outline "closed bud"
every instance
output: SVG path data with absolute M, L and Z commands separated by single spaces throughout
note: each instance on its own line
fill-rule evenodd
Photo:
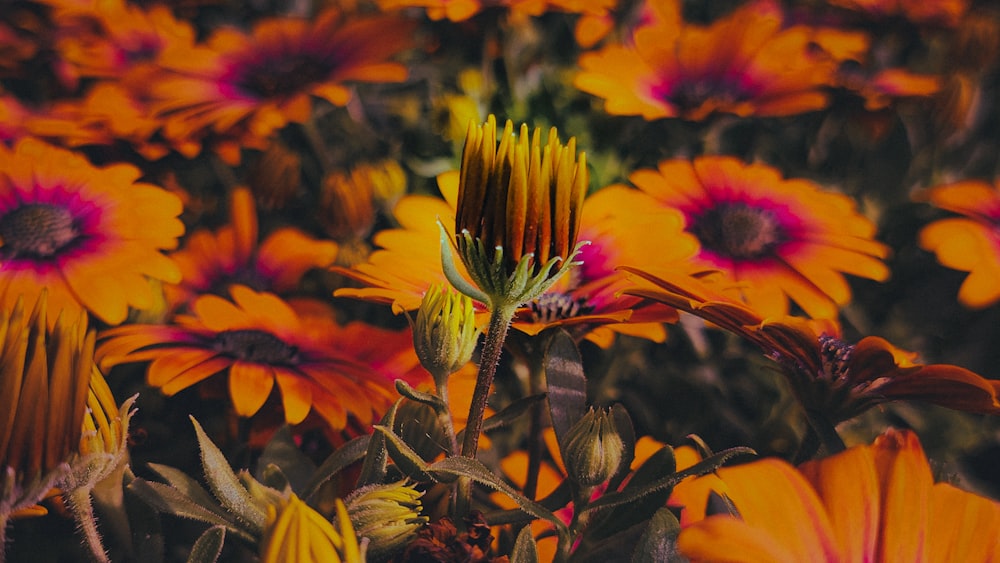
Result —
M 367 555 L 374 560 L 380 560 L 401 549 L 415 537 L 418 530 L 427 523 L 428 517 L 420 515 L 422 506 L 420 500 L 423 493 L 415 489 L 413 484 L 402 481 L 384 485 L 373 485 L 359 489 L 350 495 L 346 500 L 348 514 L 358 537 L 370 539 Z
M 608 480 L 618 469 L 622 461 L 624 447 L 624 443 L 617 430 L 614 420 L 609 411 L 591 408 L 586 415 L 572 427 L 566 436 L 562 449 L 563 460 L 570 477 L 581 487 L 594 487 Z
M 441 285 L 435 284 L 430 287 L 424 296 L 417 314 L 413 329 L 414 346 L 421 363 L 434 377 L 439 387 L 443 386 L 448 375 L 457 371 L 470 361 L 478 340 L 480 331 L 476 326 L 473 303 L 470 298 Z

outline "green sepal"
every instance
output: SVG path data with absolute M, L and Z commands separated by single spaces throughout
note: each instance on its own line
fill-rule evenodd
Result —
M 194 544 L 187 560 L 187 563 L 215 563 L 221 554 L 225 540 L 226 532 L 226 528 L 222 526 L 213 526 L 205 531 Z
M 378 433 L 373 433 L 368 445 L 358 480 L 356 484 L 357 488 L 382 482 L 387 474 L 387 466 L 388 456 L 385 437 Z M 396 414 L 399 407 L 404 399 L 400 398 L 387 410 L 380 421 L 380 425 L 389 428 L 394 427 Z
M 417 390 L 401 379 L 395 380 L 395 388 L 401 395 L 413 401 L 429 406 L 439 413 L 443 412 L 447 412 L 447 406 L 441 398 L 435 395 Z
M 205 476 L 212 492 L 224 507 L 231 512 L 239 519 L 249 525 L 252 531 L 256 534 L 260 534 L 265 525 L 266 517 L 265 511 L 244 487 L 230 466 L 228 461 L 216 445 L 212 442 L 194 417 L 190 417 L 197 434 Z
M 451 248 L 451 241 L 446 229 L 439 219 L 438 223 L 440 230 L 440 240 L 442 267 L 444 273 L 448 281 L 455 289 L 473 299 L 483 303 L 489 303 L 490 301 L 488 296 L 470 283 L 461 275 L 455 267 L 454 259 Z

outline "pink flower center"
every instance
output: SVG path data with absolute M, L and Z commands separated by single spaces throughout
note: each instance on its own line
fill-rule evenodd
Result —
M 19 206 L 0 218 L 0 243 L 5 258 L 50 258 L 74 241 L 79 235 L 72 213 L 64 207 L 48 204 L 32 203 Z
M 735 260 L 753 260 L 772 254 L 774 248 L 786 239 L 784 230 L 777 216 L 769 210 L 742 203 L 721 203 L 693 219 L 691 231 L 700 241 L 704 248 L 716 254 Z
M 272 365 L 296 365 L 299 361 L 299 351 L 297 347 L 289 345 L 279 338 L 268 332 L 254 329 L 239 329 L 220 332 L 216 335 L 214 349 L 221 353 L 242 360 L 256 363 Z

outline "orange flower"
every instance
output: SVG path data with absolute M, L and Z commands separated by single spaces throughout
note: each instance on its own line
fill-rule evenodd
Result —
M 679 551 L 693 561 L 739 561 L 743 562 L 808 561 L 852 562 L 857 561 L 961 561 L 966 562 L 993 561 L 1000 557 L 1000 504 L 944 483 L 935 483 L 917 436 L 909 431 L 888 430 L 870 446 L 858 446 L 828 458 L 794 467 L 778 459 L 767 459 L 739 466 L 720 468 L 715 475 L 683 483 L 674 490 L 674 500 L 685 504 L 687 525 L 678 538 Z M 729 497 L 739 514 L 705 514 L 709 491 Z
M 179 198 L 156 186 L 134 182 L 140 175 L 139 169 L 123 164 L 96 168 L 79 155 L 32 139 L 23 139 L 12 150 L 0 145 L 0 305 L 10 308 L 21 294 L 31 301 L 46 287 L 51 308 L 75 316 L 84 308 L 111 325 L 125 321 L 129 306 L 144 310 L 154 305 L 154 296 L 146 278 L 178 283 L 181 271 L 159 250 L 173 248 L 184 229 L 178 217 L 182 210 Z
M 208 39 L 206 45 L 164 53 L 159 64 L 167 71 L 152 84 L 153 109 L 166 119 L 165 133 L 170 139 L 200 138 L 208 133 L 237 133 L 247 147 L 266 148 L 265 138 L 289 122 L 303 123 L 311 116 L 313 95 L 337 105 L 345 105 L 352 95 L 345 81 L 390 82 L 404 80 L 407 68 L 387 60 L 409 46 L 412 40 L 412 23 L 384 16 L 363 18 L 344 15 L 336 9 L 327 9 L 311 20 L 284 18 L 267 19 L 257 23 L 251 35 L 232 29 L 218 29 Z
M 238 284 L 231 287 L 232 301 L 213 295 L 204 295 L 193 301 L 191 315 L 178 315 L 170 325 L 126 325 L 102 332 L 97 356 L 101 365 L 108 367 L 124 363 L 152 361 L 147 371 L 148 383 L 169 396 L 224 372 L 228 377 L 229 393 L 238 416 L 253 416 L 264 406 L 276 384 L 280 392 L 285 421 L 290 424 L 302 423 L 312 410 L 334 430 L 344 429 L 350 416 L 364 426 L 383 413 L 396 397 L 394 379 L 401 378 L 417 386 L 425 377 L 413 353 L 409 334 L 373 328 L 359 323 L 341 326 L 336 323 L 333 312 L 310 300 L 292 305 L 271 294 L 257 292 Z
M 425 8 L 428 17 L 434 20 L 447 19 L 454 22 L 467 20 L 486 8 L 497 7 L 507 8 L 510 12 L 512 20 L 518 21 L 530 16 L 538 16 L 550 11 L 559 11 L 595 17 L 607 16 L 617 3 L 613 0 L 377 0 L 379 7 L 386 11 L 399 10 L 412 7 Z
M 707 27 L 685 23 L 682 19 L 680 0 L 665 0 L 651 4 L 653 18 L 633 31 L 630 45 L 610 45 L 597 52 L 583 54 L 578 62 L 582 70 L 575 78 L 577 88 L 605 99 L 606 112 L 617 115 L 640 115 L 648 120 L 669 117 L 700 121 L 717 111 L 742 116 L 785 116 L 821 109 L 828 104 L 827 86 L 834 82 L 835 62 L 817 55 L 811 47 L 811 28 L 799 25 L 783 27 L 781 10 L 777 3 L 768 1 L 751 2 Z
M 656 206 L 648 197 L 634 190 L 611 187 L 598 191 L 584 200 L 578 239 L 592 243 L 581 248 L 578 259 L 582 262 L 537 299 L 518 310 L 512 326 L 529 334 L 536 334 L 546 328 L 560 326 L 585 333 L 587 338 L 603 346 L 610 345 L 616 332 L 662 341 L 666 336 L 661 322 L 676 320 L 676 310 L 618 294 L 628 283 L 616 266 L 645 262 L 655 256 L 660 265 L 685 270 L 690 267 L 685 262 L 697 248 L 696 240 L 682 232 L 683 220 L 678 213 L 662 215 L 650 212 Z M 457 201 L 458 177 L 454 172 L 439 176 L 439 186 L 445 199 L 414 195 L 403 197 L 394 212 L 402 228 L 380 231 L 373 240 L 381 249 L 374 252 L 366 263 L 342 272 L 362 282 L 369 287 L 337 290 L 335 294 L 391 304 L 396 312 L 417 309 L 425 292 L 433 283 L 447 283 L 440 263 L 438 217 L 444 225 L 452 225 Z M 464 272 L 463 266 L 456 261 L 456 266 Z
M 184 305 L 203 293 L 226 294 L 230 284 L 239 283 L 256 290 L 280 293 L 294 289 L 307 270 L 331 265 L 337 256 L 338 246 L 335 242 L 314 239 L 298 229 L 291 227 L 277 229 L 258 245 L 257 213 L 252 195 L 246 188 L 236 188 L 230 194 L 230 224 L 213 233 L 206 230 L 193 232 L 183 249 L 171 254 L 184 275 L 181 283 L 164 287 L 168 302 L 172 308 Z
M 881 281 L 889 277 L 888 269 L 880 259 L 887 257 L 888 248 L 873 240 L 875 225 L 856 211 L 854 201 L 846 195 L 822 191 L 818 185 L 803 179 L 782 179 L 778 170 L 762 164 L 746 164 L 732 157 L 707 156 L 693 160 L 672 160 L 661 162 L 658 170 L 640 170 L 630 175 L 630 181 L 657 200 L 667 209 L 680 211 L 686 218 L 687 230 L 698 238 L 702 248 L 695 260 L 702 267 L 727 272 L 742 288 L 743 298 L 751 307 L 767 316 L 788 314 L 790 297 L 812 317 L 835 318 L 839 306 L 850 302 L 851 292 L 841 272 Z
M 923 365 L 914 363 L 915 355 L 898 349 L 882 338 L 869 336 L 852 345 L 839 339 L 836 326 L 829 322 L 807 320 L 795 317 L 765 318 L 747 306 L 690 279 L 677 280 L 632 269 L 628 270 L 651 285 L 625 292 L 661 302 L 703 318 L 754 343 L 770 358 L 778 363 L 797 397 L 807 412 L 822 414 L 833 424 L 849 419 L 878 404 L 898 400 L 917 400 L 968 412 L 1000 414 L 1000 381 L 989 380 L 961 367 L 941 364 Z
M 921 195 L 937 207 L 965 216 L 938 220 L 924 227 L 919 236 L 919 243 L 922 248 L 934 253 L 941 265 L 970 273 L 959 289 L 958 300 L 964 305 L 971 308 L 981 308 L 989 306 L 1000 300 L 1000 232 L 997 227 L 1000 222 L 1000 181 L 991 185 L 987 182 L 971 180 L 932 188 Z

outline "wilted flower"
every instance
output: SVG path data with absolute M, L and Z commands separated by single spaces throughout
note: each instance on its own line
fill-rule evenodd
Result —
M 450 517 L 445 517 L 436 522 L 428 524 L 419 531 L 416 537 L 399 557 L 399 561 L 410 562 L 432 561 L 438 563 L 507 563 L 507 556 L 495 557 L 489 556 L 493 539 L 490 528 L 480 511 L 472 511 L 464 519 L 466 531 L 460 533 Z
M 417 532 L 427 523 L 428 517 L 420 515 L 422 506 L 420 500 L 423 493 L 416 490 L 415 485 L 402 482 L 383 485 L 372 485 L 358 489 L 344 500 L 347 506 L 348 514 L 358 537 L 371 540 L 366 552 L 369 556 L 376 559 L 381 559 L 401 549 L 415 537 Z

